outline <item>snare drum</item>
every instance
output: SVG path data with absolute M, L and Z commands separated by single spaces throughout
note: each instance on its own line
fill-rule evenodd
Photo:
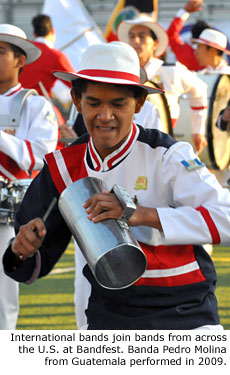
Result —
M 20 205 L 29 186 L 33 179 L 21 179 L 14 181 L 8 182 L 1 177 L 0 180 L 0 224 L 14 224 L 16 212 Z
M 223 131 L 216 127 L 216 122 L 220 112 L 223 109 L 227 106 L 230 96 L 230 75 L 210 74 L 198 74 L 200 79 L 207 83 L 208 87 L 208 117 L 206 123 L 206 136 L 208 143 L 208 145 L 199 156 L 201 161 L 205 162 L 208 168 L 216 170 L 223 170 L 227 168 L 230 162 L 230 132 L 226 131 Z M 192 137 L 189 116 L 190 109 L 187 95 L 182 95 L 180 98 L 180 115 L 173 132 L 174 132 L 174 137 L 178 140 L 184 140 L 192 144 Z

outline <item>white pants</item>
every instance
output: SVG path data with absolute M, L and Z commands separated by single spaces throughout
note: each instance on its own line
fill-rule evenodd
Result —
M 10 239 L 15 236 L 13 227 L 9 225 L 4 225 L 0 224 L 0 285 L 0 330 L 12 330 L 16 329 L 16 325 L 18 316 L 19 308 L 19 284 L 4 274 L 2 259 L 4 253 L 8 245 Z

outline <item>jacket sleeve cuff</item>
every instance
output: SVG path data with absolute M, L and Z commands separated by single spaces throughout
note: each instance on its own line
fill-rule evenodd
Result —
M 188 17 L 189 19 L 190 14 L 191 13 L 189 13 L 182 8 L 181 9 L 180 8 L 176 14 L 176 18 L 179 18 L 183 20 L 184 22 L 187 21 Z

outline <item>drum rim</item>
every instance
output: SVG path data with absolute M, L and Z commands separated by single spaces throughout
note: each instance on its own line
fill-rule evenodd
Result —
M 212 123 L 212 118 L 213 108 L 216 97 L 216 92 L 218 85 L 220 81 L 223 76 L 223 74 L 219 74 L 213 87 L 208 108 L 207 128 L 208 149 L 210 160 L 212 167 L 216 170 L 221 170 L 219 166 L 217 164 L 214 152 L 213 138 Z M 230 162 L 230 157 L 229 160 Z
M 173 131 L 171 119 L 171 116 L 167 99 L 164 93 L 159 94 L 157 95 L 161 95 L 161 97 L 163 101 L 165 107 L 167 120 L 168 122 L 168 134 L 173 137 Z M 150 80 L 144 83 L 148 84 L 148 82 L 156 87 L 160 89 L 160 86 L 156 83 L 153 81 Z

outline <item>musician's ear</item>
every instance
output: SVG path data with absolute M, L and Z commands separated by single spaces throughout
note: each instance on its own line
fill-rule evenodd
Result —
M 71 96 L 74 104 L 77 109 L 78 113 L 82 113 L 81 108 L 81 100 L 78 96 L 77 98 L 76 96 L 73 89 L 71 89 Z
M 141 110 L 144 104 L 147 97 L 147 92 L 146 95 L 141 96 L 137 98 L 136 97 L 135 113 L 139 113 Z
M 22 54 L 21 55 L 17 57 L 17 67 L 19 67 L 19 69 L 22 69 L 26 63 L 26 56 Z

